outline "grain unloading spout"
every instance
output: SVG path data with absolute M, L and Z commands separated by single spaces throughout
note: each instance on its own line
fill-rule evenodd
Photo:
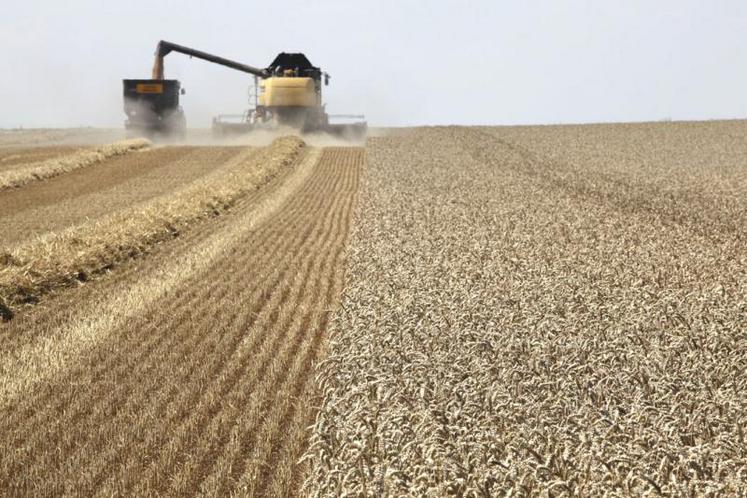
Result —
M 240 71 L 262 78 L 266 78 L 270 76 L 269 71 L 237 62 L 218 56 L 187 47 L 163 40 L 161 40 L 157 46 L 154 63 L 152 71 L 152 79 L 156 80 L 160 79 L 164 79 L 164 57 L 172 52 L 177 52 L 231 68 Z

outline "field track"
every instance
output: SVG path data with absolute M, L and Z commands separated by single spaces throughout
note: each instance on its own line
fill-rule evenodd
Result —
M 227 495 L 231 493 L 277 496 L 296 490 L 304 476 L 297 462 L 305 449 L 308 428 L 316 414 L 313 366 L 322 351 L 328 313 L 338 299 L 342 280 L 343 255 L 364 158 L 362 148 L 313 149 L 298 170 L 239 203 L 231 213 L 174 241 L 102 280 L 59 294 L 0 328 L 0 479 L 9 495 L 111 494 L 126 495 Z
M 244 149 L 237 147 L 162 147 L 111 158 L 99 164 L 4 192 L 0 196 L 0 219 L 4 230 L 3 245 L 13 245 L 52 230 L 59 230 L 87 219 L 96 218 L 111 212 L 174 190 L 216 169 Z

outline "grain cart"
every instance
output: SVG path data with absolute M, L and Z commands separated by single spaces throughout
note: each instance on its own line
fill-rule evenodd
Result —
M 162 136 L 175 136 L 183 139 L 186 132 L 186 121 L 184 113 L 179 104 L 180 95 L 184 92 L 178 80 L 159 79 L 155 80 L 133 79 L 124 79 L 123 83 L 124 97 L 124 110 L 127 117 L 125 125 L 128 135 L 133 136 L 139 135 L 149 137 Z

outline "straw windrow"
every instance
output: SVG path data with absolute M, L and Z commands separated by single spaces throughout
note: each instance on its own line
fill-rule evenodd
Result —
M 47 179 L 68 172 L 93 165 L 115 156 L 121 155 L 150 146 L 150 142 L 144 139 L 131 139 L 97 147 L 93 149 L 80 151 L 69 155 L 49 159 L 14 170 L 0 172 L 0 190 L 19 187 L 33 181 Z

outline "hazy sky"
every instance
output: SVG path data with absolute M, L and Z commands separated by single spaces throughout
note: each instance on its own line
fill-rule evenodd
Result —
M 156 42 L 162 38 L 264 68 L 279 51 L 301 51 L 333 76 L 324 96 L 330 113 L 365 113 L 371 125 L 453 124 L 501 124 L 737 118 L 747 117 L 747 0 L 481 0 L 477 1 L 351 0 L 216 1 L 100 0 L 2 1 L 0 31 L 0 127 L 75 126 L 122 126 L 121 78 L 149 77 Z M 188 94 L 182 100 L 190 126 L 208 127 L 212 114 L 241 112 L 247 105 L 248 75 L 177 54 L 166 57 L 166 77 L 180 79 Z

